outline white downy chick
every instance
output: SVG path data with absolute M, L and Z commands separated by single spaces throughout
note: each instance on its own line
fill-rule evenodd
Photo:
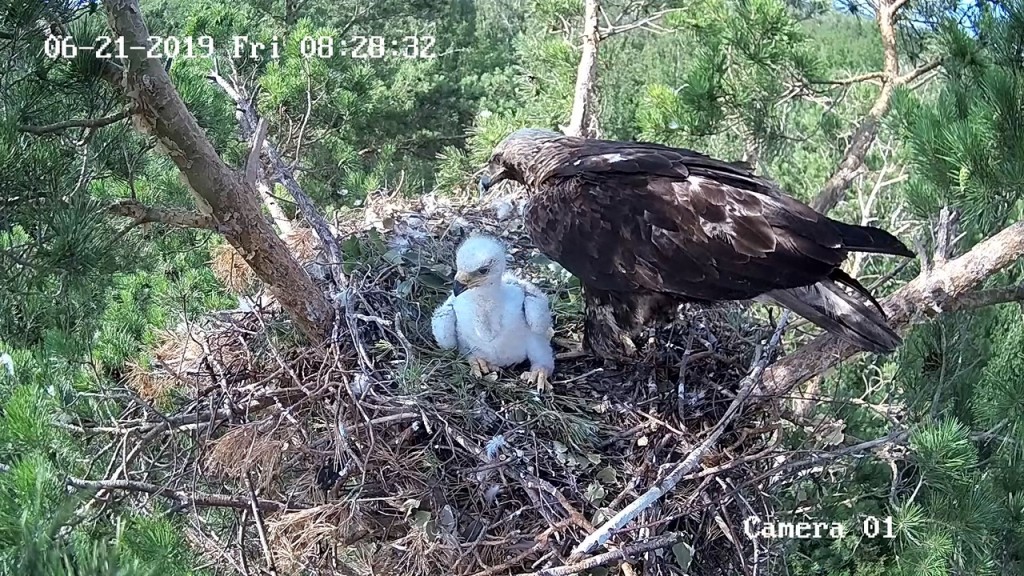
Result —
M 448 349 L 457 348 L 469 358 L 473 374 L 479 377 L 497 369 L 530 360 L 530 371 L 522 375 L 522 379 L 536 385 L 539 390 L 550 389 L 549 379 L 554 370 L 554 356 L 550 341 L 553 333 L 549 298 L 533 284 L 506 272 L 506 248 L 500 241 L 490 236 L 478 235 L 469 238 L 457 250 L 454 292 L 433 312 L 432 331 L 439 346 Z

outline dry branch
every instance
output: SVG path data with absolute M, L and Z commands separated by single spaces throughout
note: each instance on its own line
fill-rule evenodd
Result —
M 118 216 L 132 218 L 136 224 L 151 223 L 160 223 L 176 227 L 218 230 L 219 226 L 214 218 L 193 211 L 171 208 L 164 208 L 148 206 L 137 201 L 128 199 L 118 201 L 107 208 L 109 213 Z
M 70 477 L 65 482 L 71 487 L 88 490 L 102 490 L 106 491 L 117 490 L 144 493 L 165 497 L 183 504 L 212 507 L 224 507 L 242 510 L 249 509 L 253 504 L 248 497 L 233 496 L 221 494 L 215 494 L 196 491 L 188 492 L 141 481 L 121 480 L 88 480 Z M 303 506 L 267 500 L 260 500 L 255 504 L 261 511 L 272 512 L 278 512 L 290 509 L 301 509 Z
M 630 31 L 635 29 L 642 28 L 656 32 L 665 32 L 663 28 L 657 26 L 656 22 L 660 20 L 670 13 L 685 11 L 685 8 L 668 8 L 657 11 L 650 15 L 631 23 L 618 25 L 609 26 L 600 30 L 599 40 L 603 40 L 612 36 Z
M 1021 286 L 972 292 L 986 279 L 1018 261 L 1024 254 L 1024 221 L 1008 227 L 990 238 L 979 243 L 967 253 L 955 259 L 937 263 L 931 270 L 923 273 L 884 300 L 883 304 L 891 325 L 898 331 L 905 332 L 917 319 L 1008 301 L 1024 295 Z M 815 376 L 826 373 L 840 363 L 862 351 L 847 343 L 829 335 L 822 335 L 765 370 L 764 388 L 757 393 L 767 398 L 788 394 L 791 389 Z
M 857 80 L 880 79 L 882 84 L 877 98 L 854 132 L 837 167 L 812 203 L 813 209 L 826 214 L 839 203 L 863 168 L 865 157 L 877 137 L 882 119 L 889 111 L 895 89 L 912 82 L 941 64 L 941 59 L 935 59 L 905 75 L 900 76 L 895 25 L 895 14 L 904 3 L 900 0 L 880 0 L 876 17 L 881 37 L 884 58 L 882 71 L 863 75 L 844 82 L 848 83 Z
M 267 133 L 267 123 L 265 118 L 261 118 L 257 125 L 245 166 L 245 182 L 251 186 L 255 186 L 257 181 L 259 170 L 261 152 Z
M 94 129 L 106 126 L 128 118 L 129 111 L 123 111 L 112 115 L 101 118 L 93 119 L 73 119 L 43 126 L 39 126 L 21 125 L 17 127 L 19 131 L 37 135 L 44 135 L 52 133 L 61 132 L 73 128 L 83 128 Z
M 267 138 L 262 138 L 262 151 L 266 152 L 270 163 L 270 180 L 280 182 L 292 196 L 300 212 L 313 229 L 323 245 L 329 260 L 328 266 L 333 281 L 338 289 L 343 289 L 346 285 L 346 279 L 341 264 L 341 251 L 338 243 L 326 221 L 316 208 L 311 199 L 304 192 L 277 147 Z M 259 117 L 254 102 L 246 98 L 240 87 L 233 85 L 215 69 L 209 76 L 236 104 L 237 108 L 236 116 L 240 124 L 243 137 L 248 138 L 264 120 Z
M 544 569 L 536 572 L 520 574 L 519 576 L 568 576 L 589 570 L 621 560 L 663 548 L 670 547 L 682 541 L 684 537 L 680 534 L 670 534 L 652 538 L 644 541 L 631 544 L 620 549 L 600 554 L 575 563 L 559 567 Z

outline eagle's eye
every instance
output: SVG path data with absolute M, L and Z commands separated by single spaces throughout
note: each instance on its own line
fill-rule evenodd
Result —
M 487 275 L 490 269 L 489 266 L 484 266 L 480 268 L 479 268 L 477 272 L 480 275 Z

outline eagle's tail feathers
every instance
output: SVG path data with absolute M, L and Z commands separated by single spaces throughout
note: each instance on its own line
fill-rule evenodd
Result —
M 829 279 L 815 285 L 775 291 L 765 294 L 765 298 L 788 308 L 829 332 L 848 340 L 865 350 L 876 353 L 891 353 L 902 343 L 902 339 L 888 324 L 884 316 L 880 312 L 848 293 L 840 286 Z
M 847 249 L 851 251 L 894 255 L 915 258 L 915 255 L 904 243 L 887 231 L 874 227 L 849 224 L 835 220 L 829 219 L 831 224 L 837 228 L 842 238 L 843 243 Z
M 885 317 L 885 313 L 880 304 L 871 292 L 865 287 L 854 277 L 837 267 L 829 274 L 829 278 L 834 281 L 849 287 L 868 298 L 878 311 Z

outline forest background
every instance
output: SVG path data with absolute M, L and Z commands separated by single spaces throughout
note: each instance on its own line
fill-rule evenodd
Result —
M 881 258 L 853 258 L 853 271 L 887 295 L 912 280 L 905 297 L 906 345 L 889 357 L 856 357 L 823 378 L 818 370 L 802 375 L 784 446 L 798 453 L 810 437 L 807 421 L 839 423 L 828 449 L 847 456 L 873 438 L 885 439 L 843 467 L 820 466 L 778 494 L 780 510 L 811 506 L 815 518 L 894 517 L 895 538 L 773 541 L 760 559 L 775 574 L 1021 574 L 1024 563 L 1024 337 L 1020 255 L 1024 181 L 1024 7 L 1017 1 L 888 0 L 842 4 L 793 0 L 689 0 L 677 2 L 548 0 L 214 1 L 146 0 L 140 10 L 152 35 L 212 38 L 224 48 L 240 33 L 266 43 L 279 38 L 283 58 L 179 58 L 160 63 L 196 124 L 187 125 L 160 80 L 151 85 L 84 50 L 71 57 L 47 57 L 43 45 L 49 35 L 72 36 L 80 46 L 139 24 L 134 2 L 2 2 L 0 6 L 0 315 L 0 398 L 0 566 L 5 574 L 234 574 L 237 567 L 196 544 L 195 526 L 170 495 L 102 482 L 125 454 L 101 434 L 141 393 L 131 375 L 151 367 L 162 333 L 189 318 L 236 307 L 248 288 L 226 285 L 216 263 L 229 245 L 267 286 L 304 336 L 315 341 L 330 326 L 331 305 L 273 233 L 273 223 L 303 219 L 315 227 L 305 200 L 329 216 L 386 197 L 444 196 L 459 204 L 475 202 L 475 176 L 496 142 L 518 126 L 539 126 L 623 140 L 650 140 L 750 162 L 790 193 L 845 221 L 877 224 L 914 243 L 923 258 L 905 265 Z M 305 37 L 385 38 L 385 57 L 300 58 Z M 949 272 L 952 287 L 935 310 L 919 280 L 932 268 Z M 270 187 L 249 154 L 253 141 L 272 143 Z M 125 471 L 122 479 L 152 484 L 160 473 Z M 391 39 L 408 52 L 392 55 Z

